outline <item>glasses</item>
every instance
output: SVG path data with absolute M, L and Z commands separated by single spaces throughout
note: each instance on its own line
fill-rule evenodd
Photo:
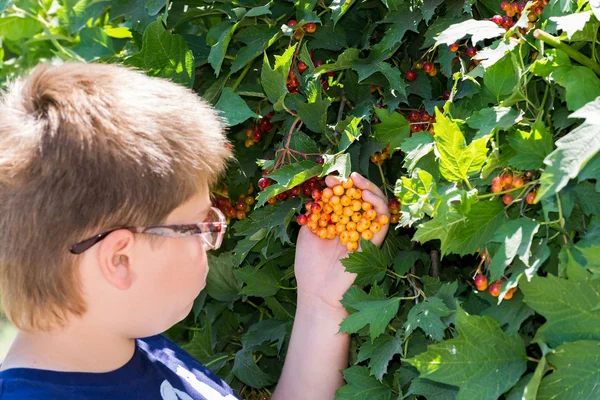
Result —
M 87 250 L 97 243 L 105 238 L 111 233 L 118 230 L 123 229 L 136 233 L 152 235 L 173 238 L 179 238 L 191 236 L 200 236 L 206 245 L 212 250 L 218 249 L 222 242 L 227 226 L 226 219 L 222 212 L 217 208 L 212 206 L 204 222 L 192 224 L 178 225 L 153 225 L 145 227 L 125 227 L 112 229 L 80 242 L 71 246 L 68 250 L 73 254 L 80 254 Z

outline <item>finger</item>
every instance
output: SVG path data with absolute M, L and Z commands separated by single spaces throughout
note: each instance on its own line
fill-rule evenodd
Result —
M 367 179 L 361 175 L 355 172 L 353 172 L 350 176 L 354 182 L 355 186 L 362 190 L 368 190 L 373 194 L 385 200 L 386 204 L 388 200 L 386 196 L 377 185 Z
M 341 184 L 341 180 L 336 176 L 330 175 L 328 176 L 327 176 L 325 181 L 328 187 L 333 187 L 337 185 Z

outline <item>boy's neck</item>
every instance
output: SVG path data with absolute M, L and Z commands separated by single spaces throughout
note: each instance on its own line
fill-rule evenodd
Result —
M 132 357 L 135 350 L 135 344 L 134 340 L 111 333 L 94 329 L 87 329 L 81 326 L 71 326 L 59 332 L 48 333 L 44 332 L 31 333 L 19 332 L 0 368 L 2 370 L 13 368 L 30 368 L 69 372 L 109 372 L 124 366 Z

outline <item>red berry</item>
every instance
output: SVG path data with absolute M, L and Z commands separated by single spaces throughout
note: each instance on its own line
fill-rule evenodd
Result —
M 466 51 L 466 54 L 470 57 L 472 58 L 473 57 L 477 54 L 477 49 L 474 47 L 468 47 Z
M 535 192 L 531 192 L 527 194 L 525 200 L 527 204 L 534 204 L 536 197 L 536 196 Z
M 534 13 L 538 16 L 540 16 L 543 12 L 543 8 L 541 7 L 537 7 L 534 9 Z
M 492 185 L 497 185 L 501 186 L 502 184 L 501 178 L 499 176 L 495 176 L 497 177 L 494 177 L 492 181 Z
M 299 61 L 297 66 L 299 71 L 302 73 L 303 72 L 308 68 L 307 64 L 302 61 Z
M 420 121 L 425 122 L 427 122 L 431 120 L 431 116 L 425 111 L 427 110 L 422 110 L 420 113 Z
M 429 73 L 428 71 L 428 75 L 432 77 L 436 76 L 438 72 L 437 68 L 434 67 Z
M 314 23 L 308 23 L 304 25 L 304 28 L 307 33 L 314 33 L 316 30 L 316 24 Z
M 314 61 L 313 63 L 315 67 L 316 68 L 317 68 L 323 65 L 324 64 L 323 61 L 319 60 Z
M 324 158 L 321 156 L 317 156 L 315 162 L 318 164 L 323 165 L 324 163 Z
M 515 188 L 521 188 L 524 184 L 524 180 L 520 177 L 514 177 L 512 183 Z
M 306 225 L 308 221 L 308 219 L 306 215 L 302 214 L 297 217 L 297 223 L 301 225 Z
M 412 122 L 419 122 L 420 120 L 420 113 L 417 111 L 411 111 L 409 114 L 409 121 Z
M 505 11 L 511 7 L 511 5 L 508 1 L 504 1 L 500 4 L 500 8 L 504 11 Z
M 457 52 L 459 48 L 459 47 L 458 43 L 453 43 L 448 46 L 450 51 L 453 52 Z
M 292 20 L 289 20 L 287 24 L 289 27 L 293 27 L 297 26 L 298 22 L 296 20 L 290 19 Z
M 492 296 L 497 297 L 499 296 L 503 283 L 502 281 L 498 281 L 489 286 L 489 292 Z
M 520 14 L 521 13 L 523 12 L 525 8 L 525 4 L 524 3 L 520 3 L 518 4 L 517 5 L 517 10 Z
M 314 189 L 312 193 L 312 198 L 316 201 L 320 200 L 322 196 L 322 191 L 319 189 Z
M 288 195 L 288 193 L 287 192 L 283 192 L 281 193 L 280 193 L 276 196 L 278 200 L 283 200 L 287 199 Z
M 400 203 L 398 199 L 396 198 L 392 198 L 389 202 L 389 208 L 396 209 L 398 209 L 400 207 Z
M 384 108 L 383 107 L 383 104 L 379 103 L 375 105 L 377 106 L 376 107 L 380 109 Z
M 262 136 L 262 132 L 258 131 L 254 131 L 252 135 L 252 140 L 255 142 L 259 142 L 261 140 Z
M 236 213 L 236 218 L 240 220 L 241 220 L 245 219 L 246 215 L 245 210 L 238 210 Z
M 321 205 L 320 204 L 315 202 L 316 203 L 312 203 L 311 208 L 311 212 L 314 213 L 320 213 L 322 209 Z
M 408 81 L 414 81 L 417 77 L 417 75 L 415 71 L 411 70 L 408 70 L 405 76 Z
M 269 131 L 273 126 L 271 122 L 267 119 L 265 118 L 260 122 L 259 127 L 262 131 Z
M 502 16 L 498 15 L 495 15 L 490 19 L 499 26 L 502 25 L 503 21 L 503 20 Z
M 510 300 L 513 296 L 517 289 L 516 287 L 509 289 L 505 295 L 504 300 Z
M 501 181 L 503 186 L 506 187 L 511 185 L 513 181 L 513 176 L 510 174 L 506 174 L 501 177 Z
M 301 189 L 299 185 L 298 185 L 294 187 L 290 190 L 290 197 L 296 197 L 300 195 L 300 193 Z
M 321 85 L 324 90 L 326 90 L 329 88 L 329 84 L 328 81 L 323 79 L 321 82 Z
M 452 94 L 450 90 L 447 90 L 443 92 L 443 100 L 449 100 L 451 96 L 451 94 Z
M 512 203 L 513 201 L 513 199 L 511 195 L 507 193 L 502 198 L 503 203 L 506 205 L 508 205 Z
M 325 74 L 328 76 L 335 76 L 336 72 L 337 71 L 330 71 Z
M 478 274 L 475 278 L 475 284 L 476 286 L 479 291 L 483 291 L 487 289 L 488 285 L 488 281 L 486 276 L 481 274 Z
M 264 178 L 264 177 L 259 179 L 258 184 L 259 188 L 263 190 L 268 187 L 270 183 L 270 179 L 268 178 Z
M 233 207 L 231 206 L 226 209 L 226 215 L 231 218 L 235 216 L 236 214 L 236 209 Z
M 493 193 L 498 193 L 502 191 L 502 186 L 500 184 L 496 185 L 497 184 L 492 184 L 491 189 Z
M 425 62 L 423 65 L 423 71 L 427 73 L 429 73 L 433 70 L 434 66 L 435 65 L 431 62 Z

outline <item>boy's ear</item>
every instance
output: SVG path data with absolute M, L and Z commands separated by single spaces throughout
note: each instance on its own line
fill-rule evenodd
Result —
M 98 256 L 98 264 L 103 275 L 108 282 L 118 289 L 125 290 L 129 289 L 133 282 L 133 270 L 132 268 L 133 256 L 134 234 L 131 232 L 123 229 L 112 232 L 103 240 L 99 243 Z

